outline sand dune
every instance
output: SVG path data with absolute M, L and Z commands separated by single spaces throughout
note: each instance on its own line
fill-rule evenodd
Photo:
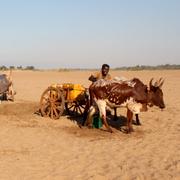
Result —
M 17 94 L 15 98 L 15 102 L 2 102 L 0 105 L 0 137 L 1 141 L 0 146 L 0 179 L 35 179 L 52 180 L 66 179 L 64 180 L 79 179 L 85 180 L 94 179 L 110 180 L 153 179 L 180 179 L 180 145 L 179 141 L 180 137 L 180 99 L 179 95 L 180 89 L 180 71 L 165 71 L 111 71 L 112 76 L 123 76 L 128 78 L 137 77 L 147 84 L 152 77 L 157 79 L 161 77 L 165 78 L 165 82 L 163 86 L 164 97 L 166 108 L 162 111 L 154 106 L 147 111 L 139 115 L 143 126 L 134 126 L 135 133 L 129 134 L 125 134 L 120 130 L 125 124 L 125 118 L 126 112 L 123 108 L 118 110 L 118 121 L 112 121 L 109 117 L 109 122 L 114 132 L 111 134 L 107 132 L 105 128 L 97 129 L 79 128 L 77 122 L 82 119 L 69 116 L 64 113 L 59 120 L 52 120 L 49 118 L 44 118 L 34 113 L 38 108 L 40 96 L 45 89 L 52 83 L 61 83 L 68 82 L 84 84 L 85 88 L 89 86 L 88 77 L 92 72 L 88 71 L 68 71 L 70 72 L 40 71 L 13 71 L 14 84 Z

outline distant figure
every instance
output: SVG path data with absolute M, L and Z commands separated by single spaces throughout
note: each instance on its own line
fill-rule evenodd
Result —
M 90 76 L 89 79 L 91 82 L 94 82 L 100 79 L 110 80 L 111 79 L 111 75 L 109 74 L 110 66 L 107 64 L 103 64 L 100 72 L 99 72 L 95 74 Z
M 14 101 L 14 96 L 16 93 L 13 87 L 12 76 L 12 72 L 11 69 L 9 75 L 5 74 L 0 74 L 0 101 L 3 100 L 7 100 Z

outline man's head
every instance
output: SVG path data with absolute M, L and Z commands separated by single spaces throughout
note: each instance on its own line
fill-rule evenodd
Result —
M 106 76 L 108 74 L 110 66 L 107 64 L 103 64 L 101 70 L 103 76 Z

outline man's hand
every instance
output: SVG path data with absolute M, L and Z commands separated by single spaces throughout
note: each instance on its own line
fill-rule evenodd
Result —
M 89 79 L 92 83 L 93 82 L 97 81 L 97 78 L 92 75 L 89 77 Z

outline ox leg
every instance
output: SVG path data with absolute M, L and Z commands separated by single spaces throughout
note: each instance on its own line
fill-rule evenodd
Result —
M 103 122 L 106 127 L 108 131 L 112 133 L 113 132 L 111 128 L 109 126 L 107 122 L 106 115 L 106 102 L 102 100 L 98 100 L 100 101 L 97 101 L 98 109 L 99 109 L 100 117 L 102 118 Z
M 103 114 L 101 117 L 105 126 L 106 126 L 107 130 L 111 133 L 113 132 L 111 128 L 109 126 L 107 122 L 106 115 L 107 114 Z
M 92 127 L 93 125 L 92 126 L 93 120 L 93 115 L 95 114 L 96 110 L 97 109 L 93 106 L 91 106 L 89 110 L 85 124 L 85 126 Z
M 132 111 L 131 112 L 128 108 L 127 111 L 127 133 L 130 133 L 134 131 L 132 125 L 133 114 Z
M 117 119 L 117 108 L 114 108 L 114 119 L 112 120 L 116 121 Z
M 138 114 L 135 114 L 136 118 L 136 125 L 141 125 Z

